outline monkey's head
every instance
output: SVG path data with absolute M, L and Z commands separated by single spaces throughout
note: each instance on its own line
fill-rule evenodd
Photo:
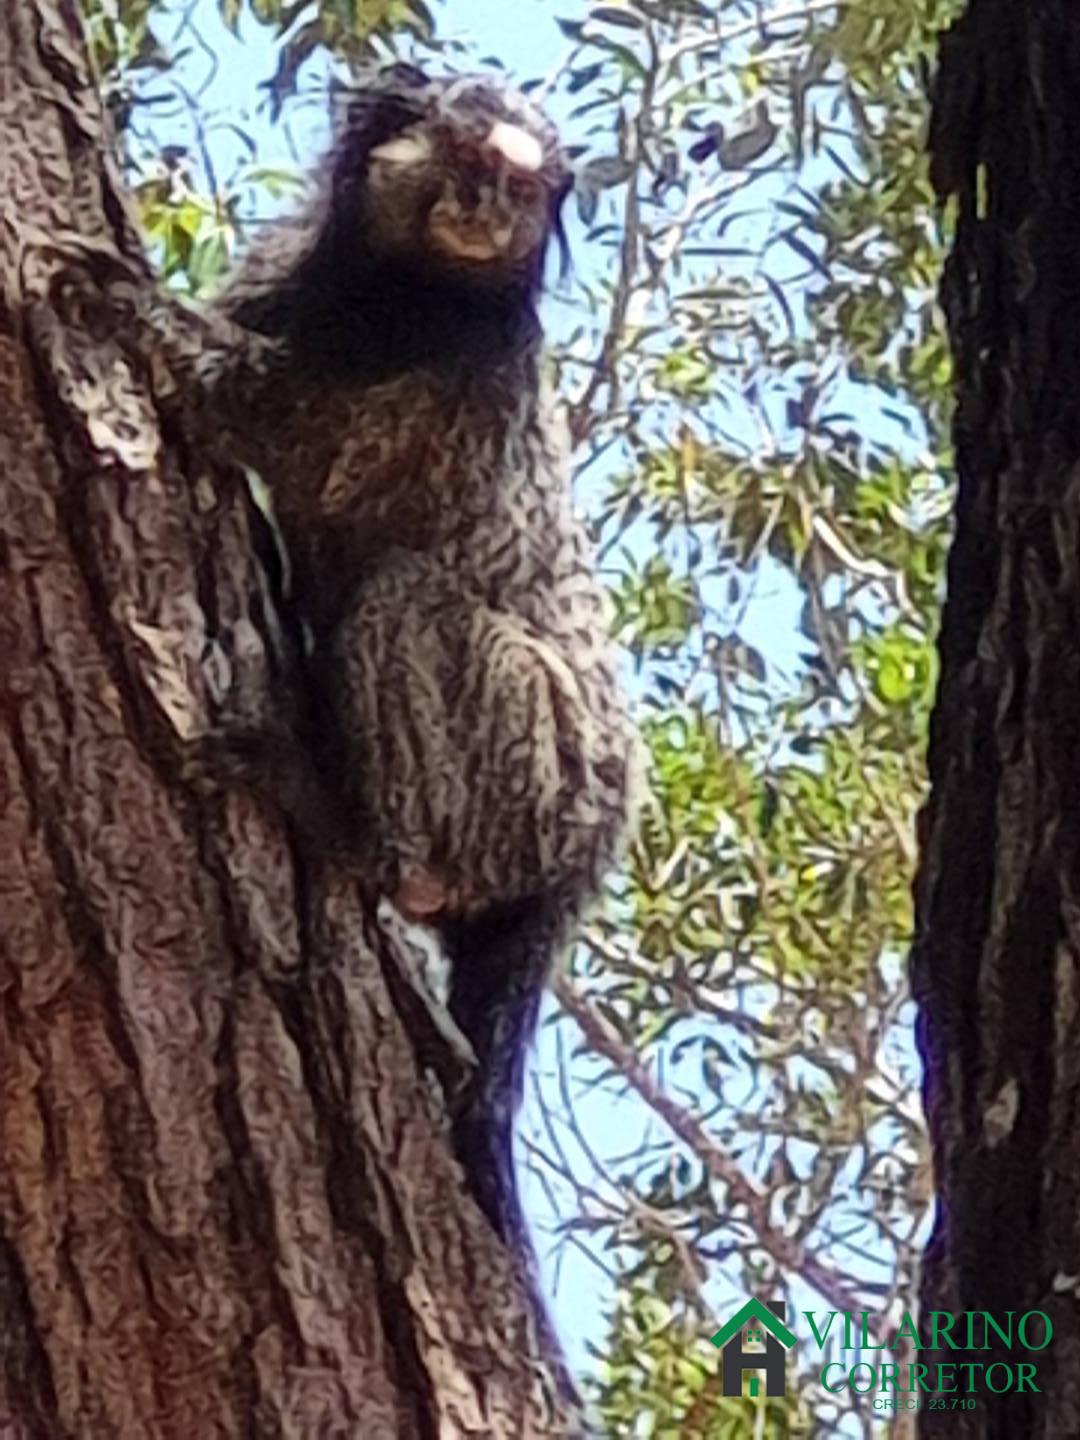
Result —
M 472 362 L 501 355 L 540 334 L 536 306 L 548 243 L 554 237 L 566 252 L 559 214 L 571 177 L 554 129 L 528 99 L 494 81 L 472 77 L 428 77 L 410 66 L 395 65 L 368 82 L 345 90 L 337 133 L 312 204 L 293 221 L 275 225 L 253 250 L 219 303 L 235 322 L 268 336 L 289 338 L 294 356 L 302 357 L 324 377 L 340 373 L 369 378 L 388 377 L 417 364 L 455 364 L 466 354 Z
M 553 125 L 523 95 L 488 79 L 473 77 L 429 78 L 413 67 L 396 65 L 348 98 L 344 127 L 335 155 L 331 202 L 338 220 L 358 224 L 366 259 L 390 261 L 424 274 L 444 273 L 471 284 L 539 283 L 546 248 L 553 234 L 563 241 L 558 214 L 571 180 Z M 338 231 L 339 244 L 350 239 Z

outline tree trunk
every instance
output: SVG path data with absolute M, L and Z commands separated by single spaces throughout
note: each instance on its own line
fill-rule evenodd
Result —
M 518 1437 L 577 1433 L 521 1262 L 491 1232 L 450 1154 L 442 1093 L 419 1034 L 431 1029 L 396 948 L 346 874 L 311 852 L 257 796 L 199 782 L 183 758 L 214 733 L 215 713 L 239 695 L 253 716 L 272 709 L 278 634 L 252 535 L 251 504 L 197 425 L 166 402 L 222 343 L 211 324 L 160 296 L 144 262 L 103 142 L 101 114 L 72 0 L 9 0 L 0 6 L 0 1345 L 1 1440 L 209 1440 L 213 1437 Z
M 920 1434 L 1031 1439 L 1080 1435 L 1080 759 L 1080 102 L 1080 14 L 1072 0 L 975 0 L 943 44 L 932 137 L 937 192 L 957 200 L 958 229 L 943 288 L 956 362 L 958 511 L 940 646 L 942 674 L 930 745 L 931 797 L 924 821 L 914 978 L 940 1205 L 922 1279 L 924 1330 L 928 1311 L 1044 1312 L 1053 1325 L 1053 1341 L 1037 1354 L 999 1344 L 980 1353 L 921 1352 L 920 1362 L 1035 1363 L 1039 1390 L 994 1395 L 980 1384 L 973 1411 L 923 1410 Z

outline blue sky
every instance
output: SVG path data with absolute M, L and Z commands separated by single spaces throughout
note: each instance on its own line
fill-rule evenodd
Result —
M 578 0 L 561 0 L 557 5 L 548 0 L 446 0 L 435 10 L 445 35 L 463 40 L 483 55 L 490 53 L 519 79 L 527 79 L 546 72 L 560 61 L 570 44 L 555 23 L 556 16 L 573 19 L 583 14 L 586 7 Z

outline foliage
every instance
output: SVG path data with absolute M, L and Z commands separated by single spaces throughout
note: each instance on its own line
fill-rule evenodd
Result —
M 743 1440 L 748 1434 L 766 1440 L 799 1440 L 816 1434 L 813 1417 L 807 1406 L 765 1397 L 725 1398 L 721 1393 L 716 1353 L 700 1349 L 696 1327 L 679 1316 L 677 1309 L 639 1283 L 630 1283 L 620 1295 L 613 1326 L 614 1346 L 602 1356 L 606 1375 L 601 1416 L 604 1434 L 643 1433 L 628 1427 L 630 1417 L 648 1417 L 648 1434 L 658 1440 Z
M 642 667 L 657 796 L 635 857 L 632 946 L 606 938 L 617 962 L 582 974 L 632 1055 L 655 1054 L 709 1118 L 708 1138 L 767 1195 L 765 1227 L 733 1200 L 728 1170 L 683 1138 L 680 1164 L 642 1144 L 634 1168 L 632 1193 L 648 1197 L 648 1223 L 617 1201 L 625 1174 L 562 1231 L 608 1234 L 635 1286 L 659 1281 L 665 1244 L 698 1257 L 670 1296 L 672 1360 L 688 1351 L 679 1327 L 695 1313 L 707 1327 L 719 1298 L 769 1289 L 830 1309 L 829 1284 L 851 1284 L 869 1309 L 883 1312 L 909 1294 L 927 1171 L 908 1054 L 900 1041 L 916 813 L 936 666 L 932 641 L 948 534 L 947 354 L 933 299 L 943 243 L 922 158 L 923 67 L 950 6 L 882 1 L 857 7 L 777 7 L 775 29 L 736 3 L 717 16 L 661 17 L 650 4 L 626 5 L 617 25 L 604 9 L 572 33 L 576 120 L 597 139 L 616 131 L 627 176 L 589 222 L 587 242 L 616 251 L 616 276 L 584 284 L 594 325 L 571 337 L 563 373 L 587 405 L 585 464 L 602 451 L 615 474 L 598 508 L 611 549 L 621 633 Z M 636 1416 L 614 1357 L 598 1381 L 609 1435 L 665 1434 L 660 1406 Z M 768 615 L 767 591 L 781 599 L 802 642 L 783 671 L 772 656 L 782 627 Z M 828 1267 L 823 1277 L 787 1262 L 791 1237 Z M 837 1419 L 819 1386 L 802 1386 L 821 1429 Z M 615 1322 L 615 1357 L 634 1315 L 624 1306 Z
M 576 148 L 579 175 L 573 286 L 550 309 L 559 383 L 571 399 L 582 495 L 594 516 L 653 766 L 653 797 L 629 866 L 575 958 L 568 1010 L 547 1041 L 528 1138 L 530 1162 L 558 1218 L 560 1254 L 581 1246 L 619 1288 L 589 1392 L 609 1436 L 820 1434 L 833 1428 L 843 1407 L 800 1371 L 783 1408 L 720 1399 L 707 1335 L 734 1295 L 784 1293 L 800 1308 L 841 1308 L 846 1296 L 883 1315 L 907 1298 L 926 1199 L 926 1164 L 905 1021 L 904 953 L 911 931 L 910 877 L 935 664 L 932 641 L 948 536 L 947 352 L 933 297 L 944 241 L 923 164 L 924 70 L 956 0 L 860 0 L 859 5 L 627 0 L 581 6 L 560 22 L 568 52 L 547 98 Z M 136 110 L 127 151 L 144 220 L 166 274 L 195 292 L 208 290 L 223 270 L 254 191 L 264 202 L 293 179 L 249 153 L 224 184 L 198 146 L 162 157 L 159 132 L 137 132 L 145 76 L 165 73 L 153 22 L 163 0 L 94 0 L 95 36 L 108 83 Z M 249 14 L 281 38 L 268 94 L 288 115 L 301 67 L 325 48 L 354 63 L 380 44 L 438 44 L 433 14 L 411 0 L 220 1 L 228 25 Z M 606 1151 L 582 1119 L 597 1091 L 613 1098 Z M 871 1415 L 846 1420 L 873 1435 Z
M 354 63 L 370 60 L 374 41 L 381 38 L 391 44 L 403 34 L 429 40 L 434 32 L 434 17 L 425 0 L 319 0 L 315 5 L 308 0 L 218 0 L 223 19 L 235 32 L 246 8 L 258 22 L 271 27 L 280 40 L 277 71 L 266 83 L 277 108 L 295 92 L 298 73 L 307 60 L 323 48 L 329 48 L 344 60 Z
M 605 8 L 573 33 L 576 118 L 597 140 L 616 131 L 628 175 L 589 223 L 588 242 L 618 253 L 616 276 L 584 284 L 594 325 L 572 337 L 563 372 L 588 408 L 585 464 L 602 451 L 616 473 L 598 507 L 615 569 L 620 632 L 642 666 L 657 797 L 635 856 L 633 939 L 603 973 L 582 972 L 631 1055 L 655 1054 L 709 1118 L 708 1137 L 767 1196 L 763 1223 L 734 1201 L 729 1169 L 683 1136 L 680 1165 L 644 1144 L 635 1159 L 632 1193 L 648 1198 L 647 1222 L 614 1197 L 628 1188 L 625 1174 L 562 1231 L 610 1234 L 624 1274 L 650 1292 L 663 1276 L 665 1245 L 697 1257 L 668 1297 L 672 1364 L 689 1351 L 680 1327 L 695 1313 L 707 1327 L 719 1298 L 765 1290 L 831 1309 L 829 1285 L 848 1285 L 877 1313 L 909 1295 L 927 1171 L 908 1054 L 900 1041 L 916 813 L 936 666 L 932 640 L 948 535 L 947 354 L 933 299 L 943 243 L 922 158 L 924 64 L 951 6 L 879 0 L 859 7 L 777 7 L 774 28 L 737 3 L 717 16 L 661 17 L 650 4 L 626 5 L 616 25 Z M 615 1322 L 616 1343 L 598 1385 L 609 1435 L 668 1434 L 659 1403 L 635 1416 L 617 1357 L 636 1314 L 624 1304 Z M 802 643 L 783 672 L 766 592 L 783 601 Z M 838 1418 L 820 1387 L 803 1383 L 800 1398 L 824 1429 Z M 827 1267 L 823 1275 L 789 1263 L 791 1238 Z M 871 1435 L 872 1415 L 848 1418 Z

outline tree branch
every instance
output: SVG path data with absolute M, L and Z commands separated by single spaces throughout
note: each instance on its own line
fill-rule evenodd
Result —
M 734 1203 L 745 1208 L 759 1242 L 786 1276 L 797 1275 L 819 1292 L 836 1309 L 856 1313 L 866 1306 L 849 1278 L 818 1260 L 801 1243 L 795 1242 L 776 1228 L 769 1214 L 769 1197 L 752 1182 L 729 1154 L 714 1142 L 696 1118 L 663 1093 L 646 1066 L 627 1048 L 612 1028 L 581 995 L 565 974 L 558 977 L 554 987 L 564 1009 L 577 1021 L 592 1051 L 608 1060 L 699 1161 L 708 1175 L 728 1188 Z

